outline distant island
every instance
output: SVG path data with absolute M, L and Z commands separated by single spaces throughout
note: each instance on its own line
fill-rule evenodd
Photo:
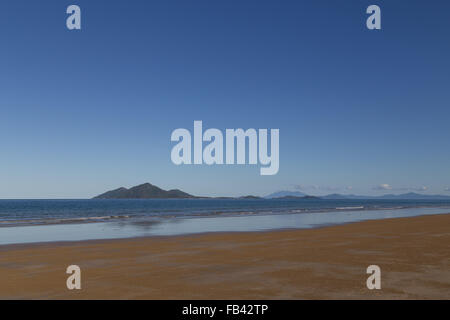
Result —
M 114 190 L 108 191 L 93 198 L 96 199 L 178 199 L 197 198 L 194 196 L 177 189 L 168 190 L 168 191 L 162 189 L 149 183 L 145 183 L 140 185 L 133 187 L 129 189 L 122 187 Z
M 304 195 L 306 196 L 300 196 L 286 195 L 288 196 L 284 196 L 272 198 L 270 199 L 320 199 L 320 197 L 314 196 Z
M 256 200 L 272 199 L 289 200 L 301 199 L 310 200 L 368 200 L 372 199 L 389 200 L 450 200 L 450 196 L 438 195 L 426 195 L 414 193 L 408 193 L 396 195 L 394 194 L 388 194 L 380 196 L 373 196 L 332 194 L 321 196 L 312 196 L 296 191 L 279 191 L 263 197 L 251 195 L 236 197 L 215 197 L 212 199 L 233 199 Z M 165 190 L 149 183 L 145 183 L 128 189 L 123 187 L 106 192 L 93 198 L 96 199 L 201 199 L 212 198 L 210 197 L 205 197 L 195 196 L 177 189 Z
M 177 189 L 165 190 L 149 183 L 146 183 L 129 188 L 121 187 L 104 193 L 94 197 L 93 199 L 195 199 L 224 199 L 237 200 L 241 199 L 246 200 L 258 200 L 265 199 L 265 197 L 250 195 L 238 197 L 205 197 L 195 196 Z M 318 197 L 310 196 L 295 192 L 281 192 L 279 193 L 275 193 L 271 199 L 318 199 Z

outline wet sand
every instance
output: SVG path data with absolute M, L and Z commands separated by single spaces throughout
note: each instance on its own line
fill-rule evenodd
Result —
M 450 214 L 439 215 L 369 221 L 317 229 L 238 233 L 222 233 L 182 236 L 22 245 L 0 245 L 0 299 L 249 299 L 450 299 Z M 66 268 L 70 265 L 79 265 L 82 271 L 82 290 L 68 290 L 66 286 Z M 366 286 L 366 267 L 374 264 L 381 267 L 381 290 L 368 290 Z

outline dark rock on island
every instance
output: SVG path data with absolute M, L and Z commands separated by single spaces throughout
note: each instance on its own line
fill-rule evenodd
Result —
M 262 199 L 261 197 L 250 195 L 246 195 L 248 196 L 242 196 L 238 198 L 241 199 L 248 199 L 253 200 L 258 199 Z

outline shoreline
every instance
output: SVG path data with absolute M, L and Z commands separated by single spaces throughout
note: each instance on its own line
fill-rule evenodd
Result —
M 2 235 L 0 239 L 0 246 L 15 244 L 63 242 L 90 240 L 127 239 L 147 237 L 172 236 L 178 235 L 185 236 L 199 234 L 242 232 L 253 232 L 313 229 L 347 224 L 356 222 L 406 217 L 434 215 L 439 214 L 447 214 L 450 209 L 441 207 L 425 207 L 425 208 L 362 210 L 353 210 L 333 212 L 311 213 L 296 213 L 280 214 L 225 216 L 160 219 L 134 219 L 112 222 L 78 223 L 4 227 L 0 228 Z
M 57 241 L 49 241 L 25 243 L 0 244 L 0 254 L 3 250 L 7 250 L 10 248 L 21 247 L 27 249 L 27 248 L 47 246 L 67 246 L 80 244 L 95 244 L 119 242 L 125 241 L 142 240 L 142 241 L 155 239 L 156 240 L 167 240 L 179 238 L 192 238 L 205 236 L 222 235 L 222 236 L 231 235 L 260 234 L 280 233 L 308 230 L 318 230 L 326 228 L 338 227 L 367 222 L 378 221 L 385 221 L 401 219 L 407 219 L 421 217 L 429 217 L 446 215 L 450 215 L 450 212 L 444 213 L 407 217 L 398 217 L 378 219 L 373 219 L 362 221 L 356 221 L 339 224 L 325 224 L 310 228 L 295 228 L 297 227 L 265 230 L 247 231 L 221 231 L 213 232 L 209 231 L 205 232 L 199 232 L 183 234 L 167 235 L 154 235 L 138 236 L 122 238 L 87 239 L 79 240 Z
M 254 299 L 450 299 L 450 252 L 448 248 L 450 244 L 450 214 L 445 214 L 366 221 L 313 229 L 251 232 L 216 233 L 185 235 L 52 243 L 0 245 L 0 299 Z M 66 288 L 66 267 L 73 264 L 79 265 L 82 271 L 82 289 L 70 291 Z M 379 265 L 382 271 L 382 290 L 368 290 L 366 286 L 366 267 L 373 264 Z

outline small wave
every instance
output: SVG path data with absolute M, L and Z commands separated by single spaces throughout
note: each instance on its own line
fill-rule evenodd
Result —
M 72 218 L 57 218 L 35 219 L 13 220 L 0 220 L 0 226 L 13 226 L 36 225 L 42 225 L 57 224 L 72 223 L 76 223 L 85 222 L 83 223 L 92 222 L 97 222 L 108 221 L 118 219 L 125 219 L 130 217 L 127 215 L 113 215 L 109 216 L 84 217 Z
M 351 210 L 364 209 L 364 206 L 351 206 L 349 207 L 337 207 L 334 209 L 339 210 Z

